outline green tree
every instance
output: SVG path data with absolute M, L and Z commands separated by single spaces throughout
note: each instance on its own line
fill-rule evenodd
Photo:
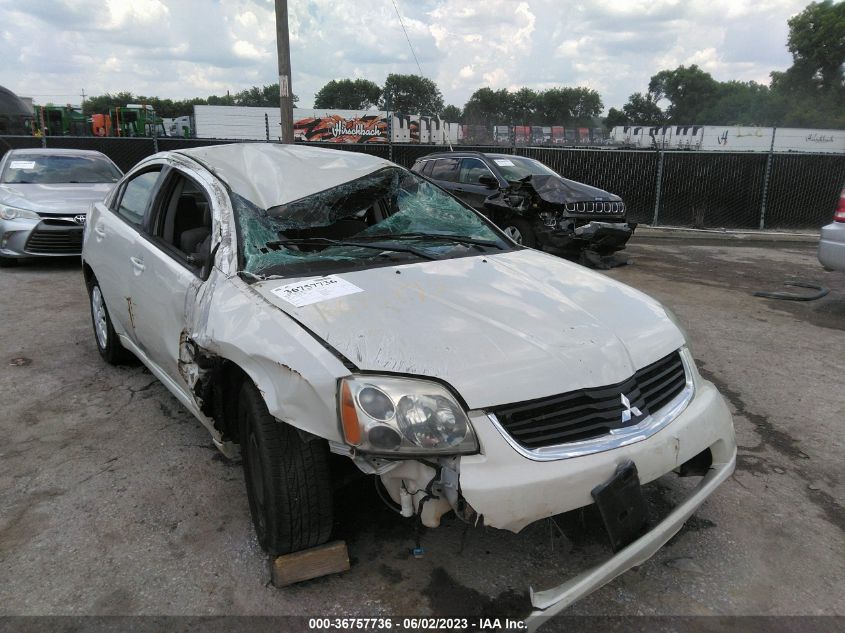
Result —
M 537 123 L 558 125 L 589 124 L 600 115 L 603 105 L 600 95 L 595 91 L 587 88 L 579 87 L 559 87 L 546 90 L 537 95 Z
M 608 111 L 608 114 L 604 121 L 605 127 L 609 130 L 614 127 L 626 124 L 628 121 L 627 117 L 623 111 L 612 106 Z
M 381 95 L 381 90 L 378 85 L 371 81 L 364 79 L 344 79 L 340 80 L 331 80 L 320 89 L 315 95 L 314 108 L 362 110 L 366 110 L 378 104 L 378 100 Z
M 452 105 L 445 106 L 439 116 L 444 120 L 450 122 L 461 122 L 462 118 L 462 110 L 456 106 Z
M 471 96 L 464 106 L 464 123 L 478 125 L 507 125 L 513 123 L 510 119 L 512 110 L 510 93 L 506 89 L 494 90 L 488 87 L 476 90 Z
M 515 124 L 522 125 L 534 123 L 537 119 L 538 93 L 529 88 L 524 87 L 519 90 L 509 94 L 508 100 L 509 114 L 509 119 Z
M 703 104 L 695 123 L 709 125 L 737 125 L 766 126 L 776 123 L 772 115 L 772 99 L 769 87 L 755 82 L 728 81 L 719 83 L 715 98 L 709 103 Z
M 697 65 L 693 64 L 688 68 L 682 65 L 673 70 L 663 70 L 652 77 L 648 87 L 655 103 L 666 98 L 671 104 L 667 107 L 666 113 L 671 122 L 680 124 L 698 122 L 698 115 L 705 106 L 714 101 L 718 93 L 718 82 L 708 73 L 700 69 Z
M 634 93 L 629 98 L 628 102 L 622 106 L 622 111 L 626 123 L 637 125 L 658 125 L 666 122 L 666 115 L 657 104 L 655 95 L 648 93 Z
M 830 0 L 810 3 L 802 12 L 788 19 L 789 32 L 788 47 L 793 56 L 793 65 L 787 72 L 795 79 L 806 84 L 812 84 L 826 92 L 842 92 L 845 85 L 843 81 L 843 66 L 845 66 L 845 2 L 834 2 Z
M 417 75 L 389 74 L 386 79 L 379 102 L 380 109 L 409 114 L 438 115 L 442 110 L 444 106 L 443 96 L 435 82 L 427 78 Z
M 573 122 L 578 123 L 587 124 L 599 116 L 603 108 L 603 104 L 599 93 L 594 90 L 582 87 L 576 88 L 563 88 L 569 91 L 572 97 L 572 107 L 571 114 Z

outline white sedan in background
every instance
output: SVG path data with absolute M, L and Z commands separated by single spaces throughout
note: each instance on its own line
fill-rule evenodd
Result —
M 448 511 L 470 524 L 519 531 L 531 522 L 595 503 L 602 514 L 612 552 L 606 562 L 555 588 L 531 593 L 535 617 L 550 616 L 655 553 L 734 469 L 736 450 L 731 415 L 715 386 L 701 377 L 675 318 L 658 302 L 603 275 L 512 242 L 487 219 L 426 180 L 390 162 L 366 154 L 255 142 L 159 153 L 134 166 L 106 201 L 95 204 L 84 235 L 83 270 L 91 302 L 96 345 L 105 361 L 118 362 L 127 349 L 137 356 L 209 430 L 216 445 L 229 455 L 239 443 L 252 517 L 260 545 L 273 555 L 312 547 L 328 541 L 334 523 L 329 459 L 351 460 L 363 475 L 375 477 L 387 502 L 407 517 L 434 529 Z M 673 471 L 701 478 L 691 495 L 655 525 L 647 525 L 642 485 Z

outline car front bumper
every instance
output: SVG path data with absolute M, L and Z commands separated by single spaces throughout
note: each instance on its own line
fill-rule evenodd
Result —
M 713 464 L 694 491 L 665 518 L 645 534 L 604 562 L 552 588 L 541 591 L 529 590 L 533 610 L 526 619 L 527 630 L 534 631 L 549 618 L 557 614 L 578 600 L 606 584 L 629 569 L 645 562 L 678 532 L 701 504 L 733 473 L 736 461 L 735 447 L 728 461 L 720 464 Z
M 633 234 L 636 224 L 631 224 L 624 222 L 614 222 L 592 221 L 580 226 L 572 228 L 551 228 L 539 221 L 534 226 L 538 244 L 543 250 L 554 252 L 578 250 L 589 248 L 610 252 L 622 249 Z
M 473 416 L 473 424 L 482 446 L 482 453 L 460 458 L 460 482 L 463 498 L 483 519 L 485 525 L 517 532 L 534 521 L 592 504 L 591 490 L 611 479 L 619 465 L 630 459 L 636 464 L 641 483 L 648 483 L 676 469 L 709 448 L 712 459 L 711 467 L 692 494 L 651 530 L 604 562 L 553 588 L 532 593 L 532 621 L 540 621 L 558 612 L 651 556 L 679 530 L 696 509 L 735 469 L 736 447 L 732 417 L 723 398 L 712 384 L 696 375 L 694 396 L 684 410 L 670 423 L 652 435 L 636 442 L 601 452 L 552 461 L 535 461 L 517 452 L 486 415 Z
M 845 272 L 845 222 L 834 222 L 821 228 L 821 238 L 818 253 L 818 258 L 821 264 L 827 269 Z
M 26 219 L 0 220 L 0 257 L 16 258 L 70 256 L 81 255 L 83 227 L 70 220 L 57 219 L 44 220 Z

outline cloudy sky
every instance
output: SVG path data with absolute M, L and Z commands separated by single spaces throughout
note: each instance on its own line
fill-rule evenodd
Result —
M 423 73 L 437 81 L 448 103 L 460 105 L 479 87 L 541 89 L 559 85 L 592 87 L 600 92 L 606 107 L 622 105 L 631 93 L 646 89 L 649 77 L 660 70 L 695 63 L 720 80 L 734 79 L 767 82 L 770 70 L 788 68 L 792 58 L 786 49 L 787 19 L 801 10 L 810 0 L 594 0 L 585 3 L 556 0 L 396 0 Z M 176 98 L 218 94 L 277 81 L 273 0 L 0 0 L 0 84 L 23 96 L 33 96 L 36 102 L 78 103 L 81 88 L 89 94 L 127 90 L 137 94 Z M 310 107 L 316 90 L 332 78 L 363 77 L 381 84 L 388 73 L 419 73 L 395 13 L 393 0 L 289 0 L 293 86 L 302 107 Z

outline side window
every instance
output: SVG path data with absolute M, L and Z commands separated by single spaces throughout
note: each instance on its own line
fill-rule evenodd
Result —
M 137 228 L 141 227 L 146 209 L 158 178 L 160 174 L 160 170 L 144 172 L 128 181 L 124 187 L 119 204 L 116 210 L 118 215 Z
M 431 170 L 430 177 L 435 180 L 448 181 L 453 182 L 457 181 L 458 175 L 459 159 L 450 159 L 439 159 L 433 162 L 435 163 Z
M 201 268 L 209 260 L 212 228 L 212 210 L 204 189 L 192 179 L 173 170 L 161 196 L 152 225 L 153 236 L 157 242 L 164 244 L 166 250 L 178 259 L 195 268 Z
M 479 178 L 484 175 L 492 175 L 492 173 L 481 160 L 474 158 L 464 158 L 461 162 L 459 182 L 469 184 L 479 184 Z
M 423 165 L 421 171 L 422 174 L 428 177 L 432 177 L 431 176 L 432 169 L 436 161 L 430 160 L 426 160 Z

